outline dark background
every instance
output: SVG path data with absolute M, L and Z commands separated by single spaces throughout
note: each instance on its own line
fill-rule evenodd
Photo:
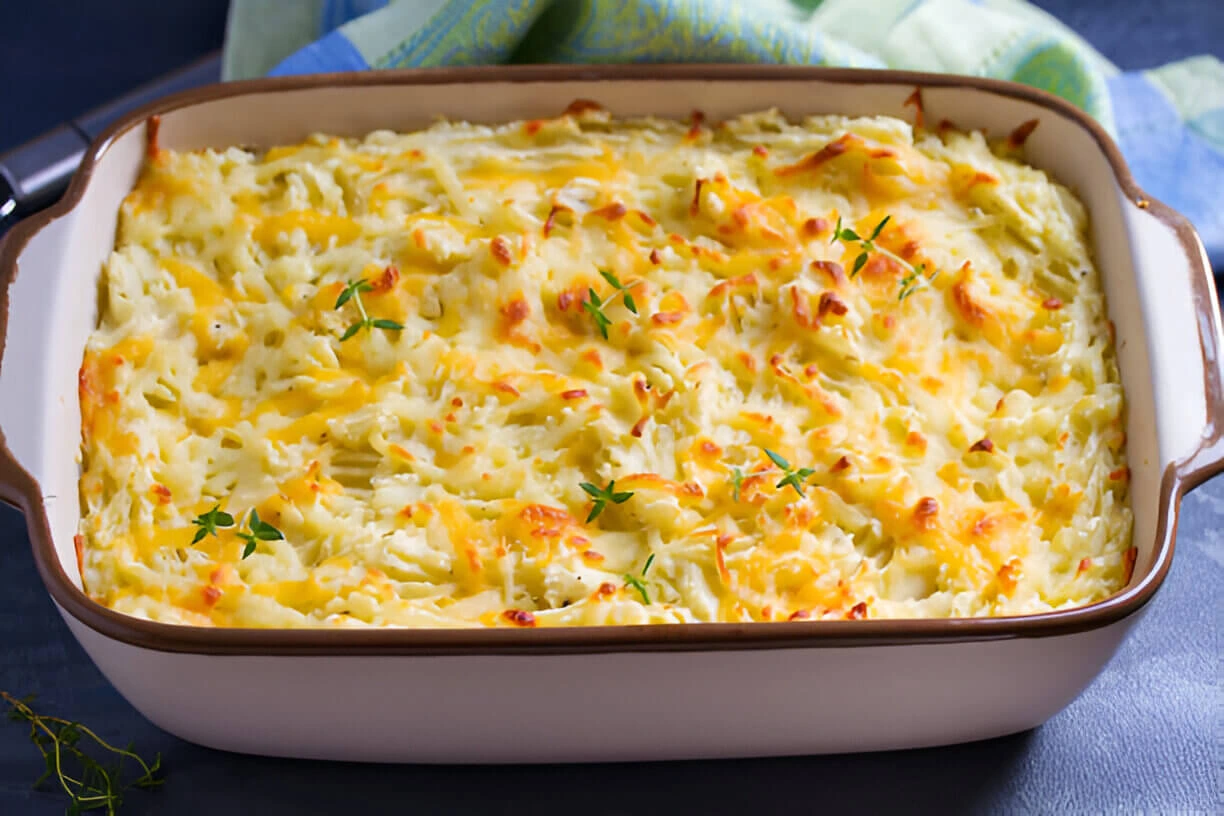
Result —
M 888 754 L 736 761 L 582 766 L 474 767 L 383 766 L 279 760 L 223 753 L 184 743 L 146 723 L 103 679 L 68 633 L 35 574 L 20 514 L 0 505 L 0 689 L 39 696 L 39 709 L 81 720 L 115 742 L 133 741 L 142 753 L 162 752 L 168 781 L 159 792 L 132 792 L 123 812 L 155 814 L 296 814 L 380 811 L 584 813 L 791 812 L 930 812 L 953 813 L 1224 812 L 1224 696 L 1221 692 L 1221 610 L 1224 597 L 1224 480 L 1221 476 L 1186 498 L 1174 561 L 1169 579 L 1111 665 L 1080 699 L 1037 731 L 970 745 Z M 68 118 L 221 47 L 227 3 L 223 0 L 119 0 L 89 2 L 0 0 L 0 152 Z M 1217 0 L 1149 0 L 1145 2 L 1043 0 L 1037 3 L 1068 23 L 1123 69 L 1140 69 L 1203 52 L 1224 58 L 1224 3 Z M 0 814 L 61 814 L 63 795 L 29 790 L 42 765 L 21 727 L 0 722 Z M 345 706 L 345 689 L 338 688 L 319 706 Z M 406 694 L 397 711 L 430 704 Z M 1007 689 L 1000 688 L 999 705 L 1007 705 Z

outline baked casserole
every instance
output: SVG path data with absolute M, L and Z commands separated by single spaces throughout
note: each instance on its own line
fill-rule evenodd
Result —
M 318 136 L 288 147 L 177 152 L 152 147 L 143 175 L 123 205 L 115 248 L 104 268 L 99 319 L 80 370 L 83 518 L 77 543 L 86 592 L 108 608 L 158 621 L 210 627 L 533 626 L 1023 615 L 1090 604 L 1123 588 L 1133 567 L 1123 393 L 1083 207 L 1067 189 L 1018 160 L 1026 128 L 999 142 L 948 127 L 920 130 L 898 119 L 820 116 L 793 123 L 772 110 L 724 121 L 615 120 L 596 105 L 578 102 L 558 118 L 488 126 L 446 121 L 415 133 L 374 132 L 359 141 Z

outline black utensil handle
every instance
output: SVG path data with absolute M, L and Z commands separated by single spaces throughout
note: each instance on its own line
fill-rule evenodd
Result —
M 138 107 L 171 93 L 220 81 L 221 54 L 215 53 L 163 77 L 7 152 L 0 155 L 0 231 L 11 222 L 49 206 L 62 195 L 91 141 L 115 120 Z

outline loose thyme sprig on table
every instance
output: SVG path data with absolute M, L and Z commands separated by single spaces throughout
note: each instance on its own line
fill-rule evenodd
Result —
M 625 574 L 624 577 L 626 587 L 631 586 L 638 591 L 642 598 L 644 604 L 649 605 L 651 603 L 647 589 L 643 580 L 651 566 L 655 558 L 655 554 L 652 553 L 646 561 L 641 573 L 641 577 L 635 576 L 630 573 Z
M 862 249 L 853 262 L 850 278 L 854 278 L 868 262 L 870 253 L 874 252 L 886 256 L 909 271 L 900 279 L 898 301 L 903 301 L 920 288 L 929 285 L 938 275 L 938 269 L 929 276 L 925 276 L 925 264 L 915 266 L 886 248 L 874 243 L 892 217 L 888 214 L 878 223 L 866 239 L 860 236 L 850 227 L 842 228 L 842 217 L 839 215 L 830 243 L 841 241 L 848 246 L 857 245 Z
M 132 750 L 132 746 L 119 748 L 104 741 L 93 731 L 79 723 L 35 713 L 29 705 L 31 698 L 19 699 L 1 690 L 0 697 L 9 704 L 8 720 L 30 724 L 29 737 L 40 752 L 45 762 L 45 771 L 34 783 L 35 788 L 53 777 L 69 798 L 68 814 L 104 808 L 109 816 L 117 813 L 125 791 L 133 787 L 152 788 L 162 785 L 163 779 L 157 776 L 161 761 L 160 753 L 148 763 Z M 114 756 L 114 764 L 103 764 L 82 750 L 82 737 Z M 121 776 L 125 759 L 134 761 L 141 772 L 140 777 L 126 783 Z
M 404 327 L 397 322 L 387 319 L 374 319 L 368 315 L 361 297 L 361 293 L 371 291 L 373 287 L 372 283 L 366 279 L 362 278 L 348 282 L 338 297 L 334 307 L 337 311 L 351 300 L 355 303 L 361 318 L 358 322 L 351 325 L 340 338 L 341 342 L 348 340 L 363 329 L 371 330 L 375 328 L 391 331 L 402 331 Z
M 236 536 L 246 542 L 242 555 L 243 561 L 255 552 L 259 541 L 269 541 L 284 540 L 284 535 L 280 530 L 259 517 L 257 510 L 252 508 L 246 519 L 248 531 L 237 530 Z M 219 510 L 219 505 L 194 519 L 191 523 L 199 526 L 192 541 L 193 546 L 209 535 L 218 536 L 218 528 L 230 528 L 235 526 L 233 515 Z
M 585 523 L 589 523 L 600 515 L 608 503 L 622 504 L 634 495 L 632 491 L 620 492 L 615 492 L 615 480 L 611 480 L 606 488 L 601 488 L 594 484 L 587 482 L 580 483 L 580 487 L 595 501 Z

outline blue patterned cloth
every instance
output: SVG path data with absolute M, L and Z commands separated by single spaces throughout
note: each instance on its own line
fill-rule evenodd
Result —
M 1146 192 L 1190 217 L 1203 239 L 1215 268 L 1224 271 L 1224 207 L 1216 203 L 1224 184 L 1224 64 L 1209 56 L 1197 57 L 1149 71 L 1123 73 L 1057 20 L 1022 0 L 875 0 L 868 9 L 857 0 L 481 0 L 233 0 L 227 34 L 224 69 L 226 78 L 406 67 L 510 63 L 709 62 L 784 63 L 923 70 L 995 77 L 1029 84 L 1059 94 L 1094 116 L 1115 136 L 1137 179 Z

